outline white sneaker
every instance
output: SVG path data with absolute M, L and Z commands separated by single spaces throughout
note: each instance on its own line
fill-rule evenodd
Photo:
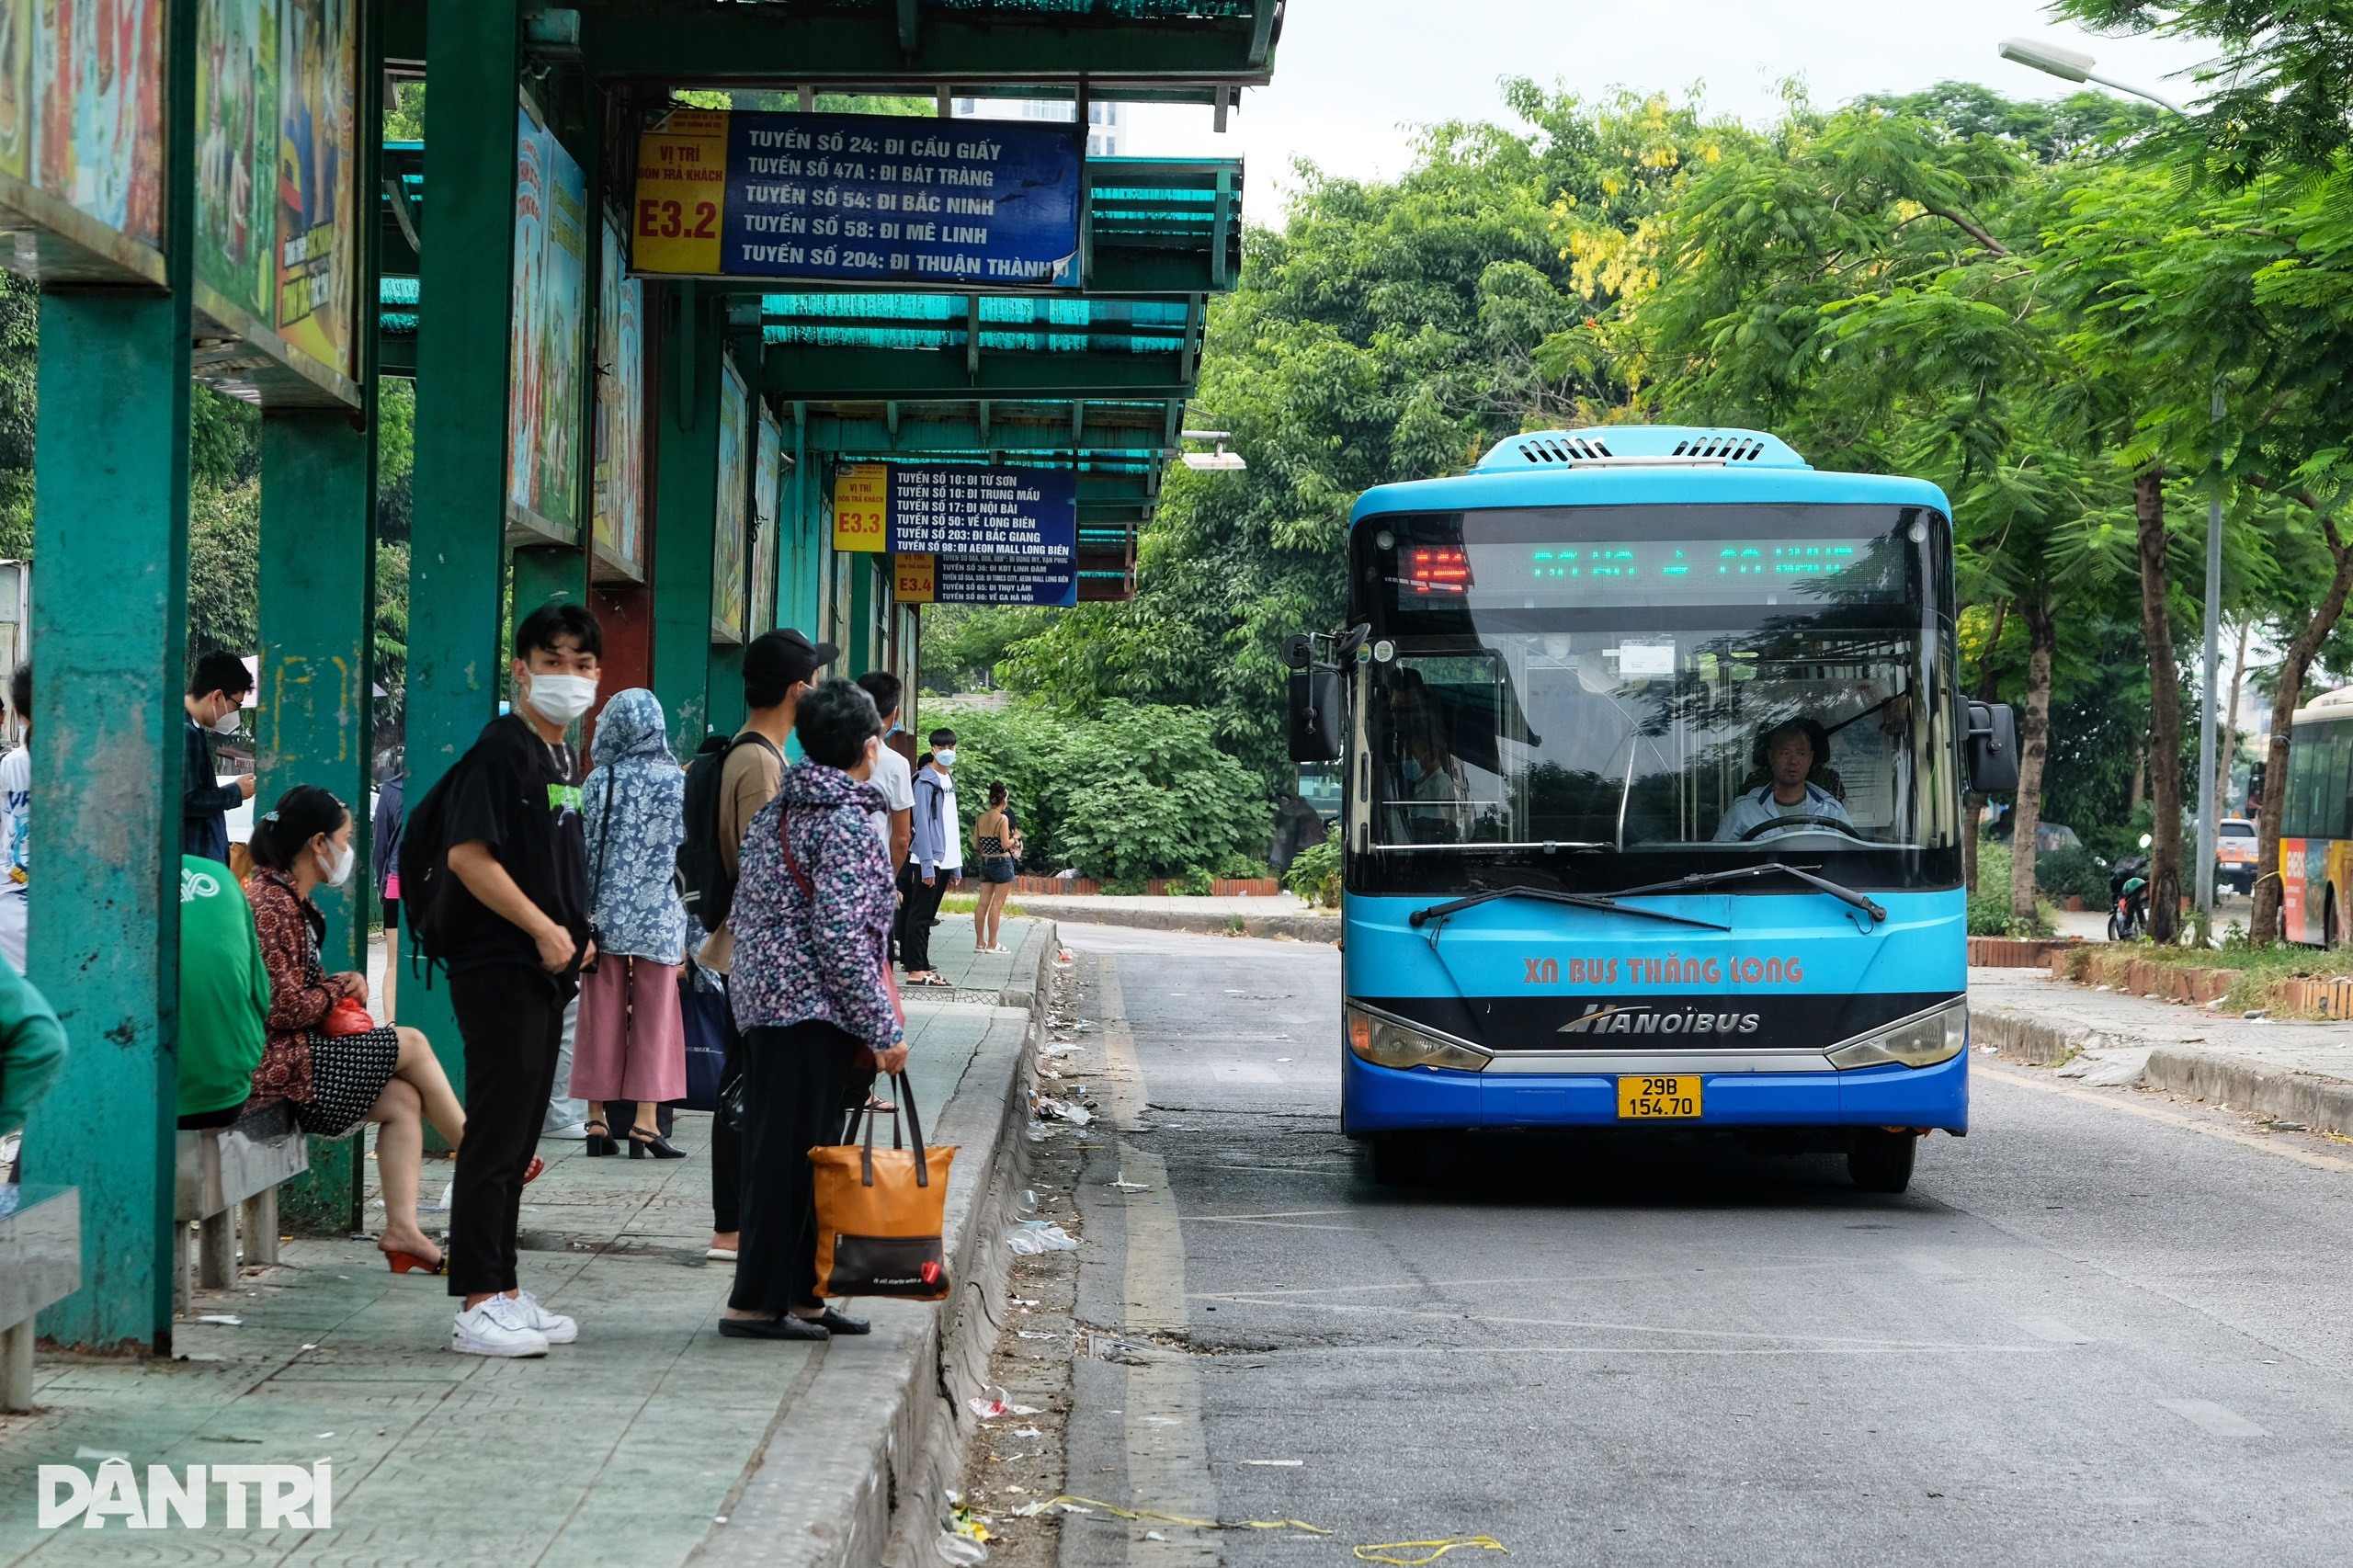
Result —
M 544 1127 L 540 1136 L 544 1139 L 570 1141 L 585 1141 L 587 1136 L 585 1121 L 575 1120 L 570 1122 L 551 1127 Z
M 578 1338 L 578 1327 L 574 1318 L 549 1312 L 540 1303 L 533 1293 L 524 1290 L 509 1302 L 519 1309 L 519 1319 L 529 1328 L 538 1331 L 550 1345 L 573 1344 Z
M 546 1356 L 550 1339 L 524 1317 L 519 1301 L 494 1294 L 474 1308 L 457 1314 L 453 1324 L 452 1348 L 456 1353 L 508 1358 L 527 1358 Z

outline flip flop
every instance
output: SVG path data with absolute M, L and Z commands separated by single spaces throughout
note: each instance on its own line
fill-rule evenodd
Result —
M 910 981 L 912 984 L 926 987 L 954 989 L 954 983 L 935 971 L 918 980 Z
M 537 1180 L 546 1168 L 546 1164 L 543 1159 L 535 1155 L 527 1168 L 523 1177 L 523 1185 L 529 1185 Z

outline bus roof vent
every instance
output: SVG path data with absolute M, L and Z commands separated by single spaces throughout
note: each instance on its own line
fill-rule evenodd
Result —
M 1809 464 L 1786 443 L 1768 434 L 1750 430 L 1652 426 L 1615 426 L 1577 430 L 1531 432 L 1499 442 L 1478 464 L 1476 472 L 1524 472 L 1532 468 L 1735 466 L 1740 467 L 1807 468 Z

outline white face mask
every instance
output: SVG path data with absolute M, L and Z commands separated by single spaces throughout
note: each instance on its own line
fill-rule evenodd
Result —
M 233 707 L 213 722 L 211 726 L 215 733 L 225 736 L 238 734 L 241 727 L 241 711 L 237 707 Z
M 534 673 L 527 677 L 529 683 L 526 699 L 536 711 L 553 724 L 568 724 L 585 716 L 595 701 L 599 684 L 596 677 Z
M 320 855 L 322 871 L 327 884 L 338 888 L 347 884 L 353 873 L 356 860 L 356 850 L 347 843 L 336 853 L 330 855 Z

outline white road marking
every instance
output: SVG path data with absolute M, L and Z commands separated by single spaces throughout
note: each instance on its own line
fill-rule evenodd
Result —
M 2189 1399 L 2164 1399 L 2157 1403 L 2214 1436 L 2238 1438 L 2268 1437 L 2266 1429 L 2226 1407 L 2211 1401 Z
M 1987 1066 L 1981 1059 L 1972 1068 L 2000 1081 L 2056 1096 L 2081 1100 L 2302 1164 L 2312 1167 L 2343 1173 L 2353 1173 L 2353 1162 L 2296 1147 L 2292 1144 L 2233 1127 L 2220 1125 L 2131 1097 L 2131 1091 L 2100 1091 L 2055 1083 L 2029 1072 Z
M 1127 1368 L 1123 1424 L 1126 1471 L 1133 1507 L 1200 1518 L 1217 1517 L 1217 1493 L 1208 1466 L 1198 1376 L 1185 1356 L 1142 1345 L 1143 1363 Z M 1118 1145 L 1120 1169 L 1142 1184 L 1143 1190 L 1118 1189 L 1124 1202 L 1125 1254 L 1122 1293 L 1126 1331 L 1140 1342 L 1154 1334 L 1183 1334 L 1187 1326 L 1186 1255 L 1180 1213 L 1164 1160 L 1121 1141 Z M 1113 957 L 1098 955 L 1098 992 L 1115 1131 L 1133 1130 L 1145 1116 L 1149 1099 Z M 1199 1539 L 1173 1540 L 1131 1532 L 1125 1562 L 1139 1568 L 1216 1562 L 1220 1554 L 1213 1542 Z
M 1211 1076 L 1218 1081 L 1226 1083 L 1265 1085 L 1280 1085 L 1283 1080 L 1270 1066 L 1255 1062 L 1224 1062 L 1211 1064 Z

